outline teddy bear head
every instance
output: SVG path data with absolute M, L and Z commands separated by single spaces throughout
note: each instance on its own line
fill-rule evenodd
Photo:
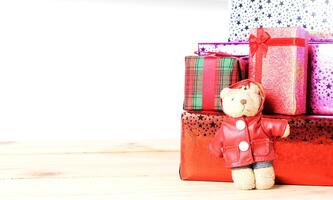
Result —
M 265 97 L 261 84 L 248 79 L 238 82 L 231 86 L 223 89 L 220 94 L 222 108 L 224 113 L 229 116 L 235 118 L 243 116 L 254 116 L 262 111 Z

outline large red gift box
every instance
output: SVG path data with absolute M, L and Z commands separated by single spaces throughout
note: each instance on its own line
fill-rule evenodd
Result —
M 274 118 L 281 118 L 288 119 L 291 130 L 290 136 L 286 139 L 277 139 L 273 142 L 276 153 L 276 158 L 273 164 L 275 169 L 277 183 L 311 185 L 333 185 L 333 116 L 295 116 L 291 117 L 285 116 L 274 116 Z M 180 177 L 184 180 L 221 181 L 231 181 L 231 173 L 230 169 L 225 168 L 223 159 L 216 157 L 209 152 L 208 147 L 209 142 L 213 139 L 215 133 L 219 128 L 223 120 L 223 116 L 219 114 L 208 114 L 183 112 L 182 117 L 181 150 L 181 156 Z

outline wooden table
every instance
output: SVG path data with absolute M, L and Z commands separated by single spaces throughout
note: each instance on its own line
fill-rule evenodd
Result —
M 0 156 L 1 162 L 0 169 L 0 199 L 40 199 L 169 199 L 188 199 L 193 200 L 198 199 L 202 200 L 215 199 L 266 199 L 297 199 L 308 200 L 333 199 L 333 187 L 319 187 L 283 185 L 268 191 L 240 191 L 235 189 L 231 183 L 211 182 L 199 182 L 181 181 L 178 176 L 179 156 L 179 142 L 174 140 L 128 142 L 128 141 L 59 141 L 13 142 L 0 142 Z

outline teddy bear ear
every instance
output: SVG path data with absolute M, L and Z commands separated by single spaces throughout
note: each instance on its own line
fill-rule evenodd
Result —
M 222 99 L 230 92 L 230 88 L 225 88 L 221 90 L 220 94 L 220 98 Z
M 250 83 L 250 89 L 256 91 L 254 92 L 259 94 L 260 93 L 260 89 L 259 88 L 256 84 L 252 83 Z

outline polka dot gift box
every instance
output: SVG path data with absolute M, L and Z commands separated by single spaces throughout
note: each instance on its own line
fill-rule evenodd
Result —
M 208 55 L 213 52 L 218 52 L 216 53 L 222 52 L 227 54 L 236 55 L 241 55 L 245 56 L 249 55 L 249 50 L 248 43 L 246 42 L 233 42 L 235 43 L 229 42 L 222 42 L 218 43 L 198 43 L 198 51 L 197 49 L 198 55 Z
M 276 27 L 288 27 L 297 26 L 305 28 L 314 38 L 318 38 L 333 37 L 333 0 L 229 0 L 230 12 L 230 24 L 229 41 L 247 41 L 249 34 L 249 30 L 252 28 L 258 28 L 263 27 L 267 28 Z

